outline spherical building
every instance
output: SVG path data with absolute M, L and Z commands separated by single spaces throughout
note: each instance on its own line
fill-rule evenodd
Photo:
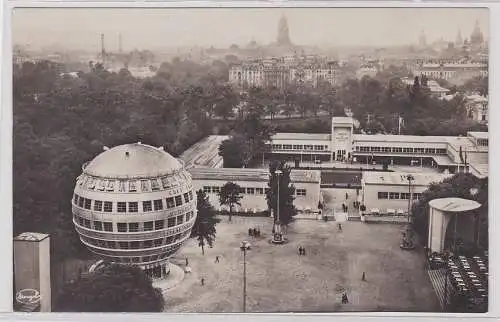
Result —
M 108 149 L 83 166 L 82 173 L 77 179 L 72 202 L 73 221 L 81 240 L 91 251 L 104 259 L 119 263 L 136 264 L 145 270 L 149 276 L 161 277 L 169 273 L 168 258 L 174 254 L 189 237 L 196 217 L 196 198 L 194 194 L 191 177 L 181 162 L 159 148 L 139 143 L 127 144 Z

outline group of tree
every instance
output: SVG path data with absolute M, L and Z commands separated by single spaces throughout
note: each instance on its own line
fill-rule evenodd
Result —
M 50 234 L 53 241 L 53 261 L 76 256 L 84 257 L 88 254 L 74 232 L 71 217 L 71 200 L 75 179 L 81 172 L 81 165 L 102 152 L 103 146 L 115 146 L 121 144 L 140 141 L 156 146 L 163 146 L 170 154 L 177 156 L 188 147 L 212 132 L 214 124 L 211 116 L 226 114 L 238 100 L 238 96 L 227 83 L 227 66 L 222 64 L 204 65 L 174 59 L 160 67 L 156 76 L 144 79 L 133 77 L 126 68 L 116 73 L 107 71 L 101 63 L 89 63 L 88 71 L 80 71 L 77 77 L 61 74 L 61 65 L 46 61 L 14 65 L 13 86 L 13 145 L 14 235 L 26 231 L 37 231 Z
M 219 147 L 219 155 L 223 157 L 223 166 L 226 168 L 235 168 L 248 167 L 252 160 L 266 152 L 268 146 L 266 143 L 270 140 L 272 129 L 269 124 L 261 119 L 259 115 L 255 113 L 250 113 L 238 122 L 231 134 L 229 139 L 224 140 Z
M 421 199 L 414 203 L 412 207 L 412 213 L 414 220 L 414 225 L 415 229 L 423 241 L 428 240 L 429 205 L 430 200 L 442 198 L 455 197 L 474 200 L 480 203 L 481 207 L 477 210 L 476 224 L 475 230 L 477 231 L 476 235 L 479 247 L 483 249 L 488 249 L 488 179 L 480 179 L 469 173 L 459 173 L 438 183 L 431 184 L 427 190 L 422 195 Z M 477 194 L 471 194 L 472 189 L 477 189 Z
M 165 301 L 161 290 L 153 287 L 151 279 L 138 266 L 115 264 L 109 264 L 91 273 L 84 274 L 79 278 L 66 284 L 59 294 L 56 304 L 55 311 L 60 312 L 159 312 L 163 311 Z

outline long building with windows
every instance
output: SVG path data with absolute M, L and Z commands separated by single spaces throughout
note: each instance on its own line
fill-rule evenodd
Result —
M 72 202 L 73 222 L 83 244 L 92 252 L 109 261 L 140 266 L 150 276 L 161 277 L 169 273 L 168 259 L 179 249 L 189 236 L 196 217 L 196 200 L 190 175 L 181 162 L 171 156 L 162 149 L 139 143 L 108 148 L 82 167 L 82 173 L 77 179 Z
M 237 206 L 234 211 L 248 213 L 258 213 L 268 210 L 266 195 L 268 190 L 269 174 L 269 169 L 258 169 L 210 168 L 190 168 L 189 171 L 192 175 L 194 188 L 197 192 L 200 188 L 207 194 L 210 203 L 218 210 L 228 208 L 225 206 L 221 206 L 219 200 L 219 193 L 222 186 L 228 182 L 232 182 L 237 184 L 242 188 L 240 192 L 243 198 L 240 201 L 241 205 Z M 310 212 L 317 212 L 321 196 L 320 192 L 321 174 L 319 170 L 292 170 L 290 174 L 291 181 L 295 188 L 294 204 L 298 211 Z
M 268 144 L 271 152 L 267 156 L 292 161 L 338 161 L 368 164 L 376 163 L 431 166 L 453 173 L 468 170 L 480 177 L 487 177 L 488 151 L 488 132 L 469 132 L 465 137 L 435 136 L 383 135 L 353 134 L 353 119 L 348 117 L 333 117 L 332 122 L 332 130 L 330 134 L 278 133 L 272 136 L 271 140 Z

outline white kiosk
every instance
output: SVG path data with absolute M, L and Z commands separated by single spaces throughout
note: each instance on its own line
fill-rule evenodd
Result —
M 455 215 L 456 215 L 453 228 L 456 234 L 458 225 L 461 232 L 463 232 L 473 226 L 473 211 L 481 207 L 481 204 L 475 201 L 459 198 L 442 198 L 440 199 L 435 199 L 429 202 L 429 209 L 428 245 L 429 251 L 432 253 L 436 252 L 441 254 L 444 250 L 444 245 L 446 233 L 450 222 Z

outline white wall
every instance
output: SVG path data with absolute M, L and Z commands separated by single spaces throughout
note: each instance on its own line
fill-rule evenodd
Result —
M 294 203 L 295 207 L 299 209 L 304 209 L 309 208 L 313 210 L 317 210 L 317 207 L 320 200 L 320 184 L 319 183 L 293 183 L 296 189 L 306 189 L 306 196 L 295 196 Z M 244 212 L 246 208 L 250 213 L 254 208 L 257 211 L 264 211 L 268 209 L 267 202 L 265 194 L 249 194 L 245 193 L 240 201 L 241 205 L 240 210 Z M 205 186 L 216 186 L 221 187 L 228 182 L 227 181 L 217 180 L 197 180 L 193 179 L 194 190 L 197 191 Z M 247 181 L 232 181 L 243 188 L 260 188 L 264 189 L 268 187 L 267 182 Z M 216 210 L 220 208 L 219 197 L 217 193 L 211 192 L 207 193 L 209 200 Z
M 396 210 L 398 209 L 402 209 L 406 212 L 408 209 L 408 200 L 406 199 L 401 200 L 393 199 L 378 199 L 378 192 L 391 192 L 408 193 L 408 185 L 392 185 L 384 184 L 386 185 L 376 184 L 363 184 L 364 203 L 368 211 L 373 208 L 378 208 L 382 212 L 386 211 L 388 208 Z M 418 186 L 412 185 L 412 193 L 422 193 L 427 190 L 428 186 Z M 417 200 L 413 198 L 413 203 Z

